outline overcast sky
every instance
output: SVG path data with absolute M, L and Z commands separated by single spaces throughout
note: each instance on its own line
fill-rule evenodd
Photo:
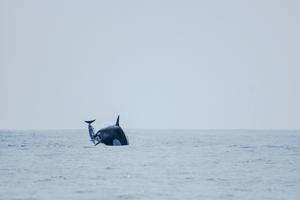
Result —
M 200 1 L 183 0 L 113 1 L 73 1 L 46 1 L 0 0 L 0 129 L 32 129 L 87 128 L 82 120 L 97 119 L 95 124 L 97 128 L 114 123 L 117 115 L 121 115 L 120 124 L 125 128 L 182 129 L 300 129 L 300 4 L 298 0 Z

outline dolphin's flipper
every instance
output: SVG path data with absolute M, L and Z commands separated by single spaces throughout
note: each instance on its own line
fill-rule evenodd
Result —
M 116 122 L 116 126 L 119 126 L 119 114 Z

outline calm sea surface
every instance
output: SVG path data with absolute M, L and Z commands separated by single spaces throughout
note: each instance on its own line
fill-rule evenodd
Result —
M 89 139 L 87 130 L 62 131 L 9 131 L 1 130 L 0 135 L 0 199 L 6 200 L 65 199 L 187 199 L 245 199 L 300 200 L 300 131 L 253 131 L 241 130 L 211 131 L 133 130 L 125 130 L 130 142 L 130 146 L 118 146 L 112 147 L 101 145 L 93 146 Z

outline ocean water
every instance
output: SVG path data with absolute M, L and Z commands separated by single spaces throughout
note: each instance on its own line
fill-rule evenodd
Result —
M 187 199 L 249 199 L 296 200 L 300 199 L 300 131 L 286 131 L 214 130 L 201 131 L 175 130 L 125 130 L 130 142 L 130 146 L 119 146 L 111 147 L 103 145 L 93 146 L 89 139 L 87 130 L 27 131 L 9 131 L 1 130 L 0 135 L 0 199 L 6 200 L 65 199 Z

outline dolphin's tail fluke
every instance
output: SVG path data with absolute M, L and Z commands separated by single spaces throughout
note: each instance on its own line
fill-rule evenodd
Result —
M 94 129 L 91 124 L 96 120 L 89 120 L 91 121 L 86 121 L 84 122 L 88 123 L 89 136 L 90 136 L 92 142 L 95 144 L 95 134 Z
M 95 120 L 91 120 L 87 121 L 84 121 L 89 124 L 89 125 L 93 123 Z

